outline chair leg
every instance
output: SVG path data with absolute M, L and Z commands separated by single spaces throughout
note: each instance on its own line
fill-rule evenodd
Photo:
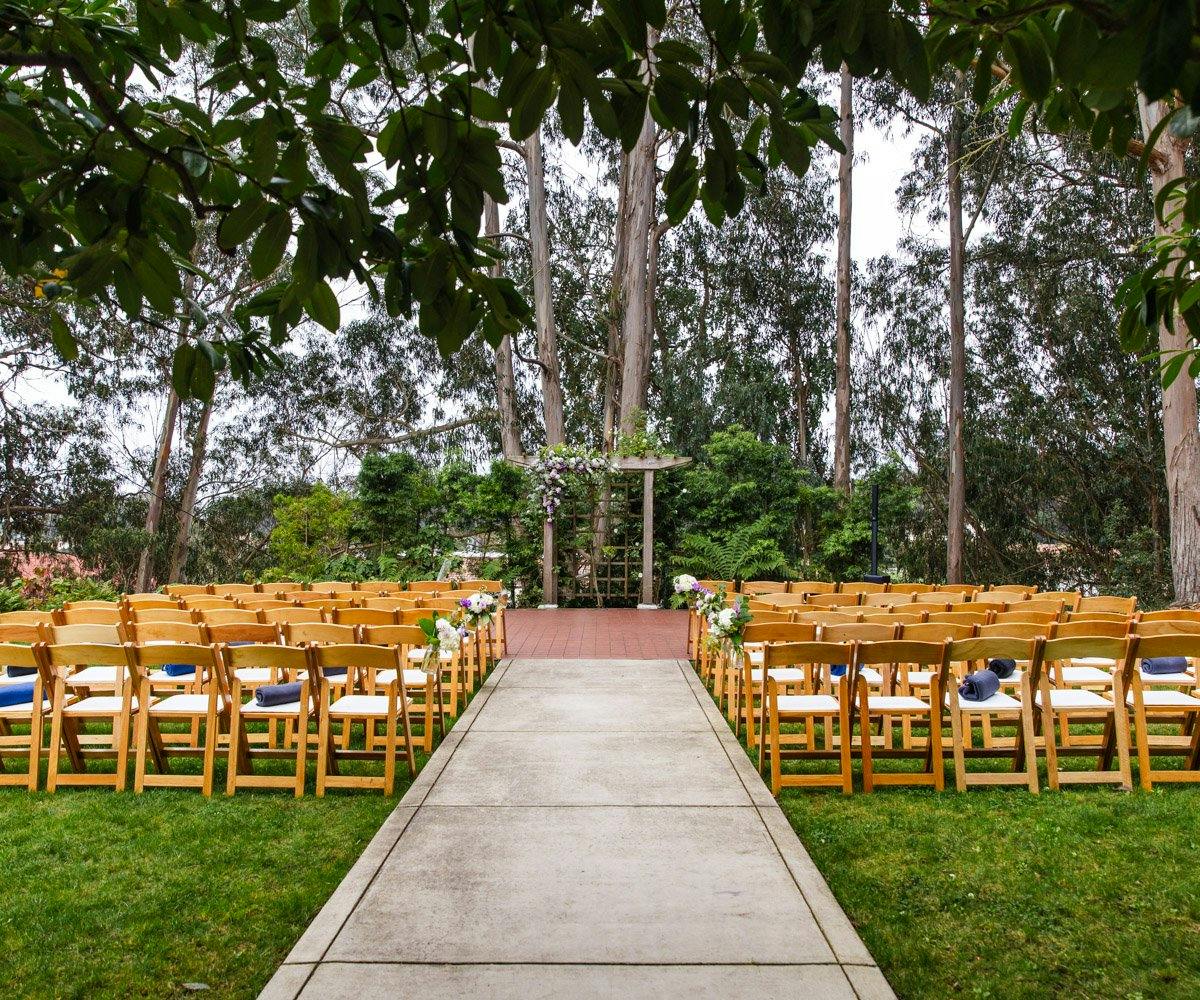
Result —
M 230 796 L 235 794 L 237 781 L 240 769 L 239 765 L 242 741 L 249 738 L 245 732 L 240 712 L 240 697 L 235 697 L 232 703 L 229 745 L 227 759 L 227 771 L 226 794 Z
M 47 785 L 47 791 L 52 793 L 57 790 L 57 784 L 63 725 L 63 686 L 61 679 L 55 686 L 54 700 L 52 709 L 51 736 L 49 751 Z
M 319 725 L 318 751 L 316 781 L 316 794 L 319 798 L 324 796 L 328 771 L 330 747 L 332 739 L 328 709 L 327 703 L 321 713 Z
M 425 690 L 423 748 L 426 754 L 432 753 L 434 734 L 434 701 L 436 694 L 432 675 L 427 675 Z
M 297 728 L 296 767 L 295 798 L 303 797 L 305 789 L 309 718 L 307 696 L 301 698 L 301 705 Z
M 943 755 L 941 713 L 941 692 L 937 677 L 931 678 L 929 729 L 927 758 L 933 777 L 934 789 L 939 792 L 944 790 L 945 780 L 945 772 Z
M 848 693 L 844 683 L 840 687 L 839 710 L 839 731 L 841 736 L 839 750 L 842 781 L 842 790 L 844 795 L 851 795 L 853 791 L 852 742 L 850 734 L 851 724 L 851 716 Z M 825 723 L 827 730 L 831 728 L 832 719 L 827 717 Z
M 1119 671 L 1114 678 L 1113 684 L 1114 706 L 1114 725 L 1116 729 L 1116 738 L 1119 770 L 1122 778 L 1122 788 L 1127 791 L 1132 789 L 1129 722 L 1124 685 Z
M 388 713 L 386 724 L 386 743 L 384 774 L 384 796 L 390 796 L 393 792 L 395 780 L 395 764 L 397 733 L 397 705 L 394 687 L 389 697 Z
M 220 734 L 219 715 L 217 711 L 215 701 L 210 699 L 209 709 L 205 721 L 205 737 L 203 763 L 202 794 L 206 797 L 212 797 L 215 770 L 215 762 L 217 746 Z
M 1151 764 L 1149 743 L 1148 722 L 1141 685 L 1139 681 L 1135 679 L 1133 686 L 1133 696 L 1134 720 L 1137 746 L 1136 747 L 1139 770 L 1139 780 L 1141 788 L 1146 791 L 1152 790 Z M 1114 726 L 1116 721 L 1114 712 Z
M 869 696 L 866 681 L 860 677 L 858 683 L 858 713 L 852 713 L 851 722 L 851 737 L 853 726 L 853 715 L 858 714 L 860 736 L 860 747 L 861 753 L 864 793 L 873 793 L 873 769 L 871 739 L 871 731 L 869 709 Z
M 1056 791 L 1060 790 L 1059 774 L 1057 760 L 1057 721 L 1050 705 L 1050 691 L 1049 686 L 1043 678 L 1041 715 L 1042 719 L 1042 734 L 1046 755 L 1048 775 L 1048 785 L 1051 790 Z
M 146 760 L 150 721 L 150 714 L 148 710 L 140 710 L 135 725 L 135 742 L 136 746 L 134 788 L 135 794 L 141 794 L 144 789 L 144 782 L 146 771 Z
M 131 714 L 130 697 L 128 693 L 124 699 L 121 713 L 114 721 L 114 738 L 117 742 L 116 753 L 116 764 L 115 791 L 125 791 L 127 781 L 127 770 L 130 739 L 130 730 Z M 139 715 L 149 711 L 149 698 L 144 704 L 139 701 Z
M 966 791 L 966 778 L 964 732 L 962 713 L 959 706 L 956 688 L 952 688 L 949 696 L 950 700 L 949 709 L 951 721 L 952 739 L 952 749 L 954 764 L 956 790 L 961 793 Z
M 778 693 L 776 682 L 772 679 L 767 679 L 770 722 L 770 761 L 772 794 L 778 798 L 782 788 L 781 777 L 780 742 L 778 707 L 777 703 Z M 760 755 L 759 769 L 762 774 L 763 762 Z

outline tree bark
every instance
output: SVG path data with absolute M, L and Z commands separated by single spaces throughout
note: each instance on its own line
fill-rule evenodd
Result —
M 196 500 L 206 454 L 207 437 L 212 408 L 212 400 L 204 403 L 193 439 L 191 459 L 188 476 L 181 499 L 177 533 L 173 544 L 169 567 L 168 583 L 180 582 L 187 559 L 191 528 L 193 523 Z
M 610 287 L 607 347 L 602 389 L 603 397 L 602 448 L 609 452 L 615 445 L 615 435 L 620 392 L 621 324 L 624 293 L 623 283 L 625 268 L 628 193 L 629 189 L 629 155 L 622 150 L 618 178 L 618 199 L 614 235 L 613 269 Z
M 836 309 L 837 316 L 835 413 L 834 486 L 849 493 L 851 480 L 850 420 L 851 364 L 851 267 L 852 179 L 854 136 L 852 76 L 844 63 L 841 68 L 840 136 L 846 151 L 839 157 L 839 206 L 837 240 Z
M 622 284 L 623 307 L 621 328 L 622 352 L 621 390 L 619 419 L 621 432 L 628 433 L 635 429 L 638 413 L 645 410 L 648 392 L 651 333 L 647 328 L 647 304 L 650 237 L 655 218 L 657 128 L 647 107 L 638 141 L 629 154 L 629 184 L 625 238 L 626 246 Z M 657 34 L 649 31 L 648 49 L 657 42 Z M 651 68 L 648 64 L 645 68 L 645 78 L 650 80 Z
M 505 335 L 496 349 L 494 361 L 496 395 L 502 453 L 505 458 L 510 460 L 520 457 L 523 453 L 516 413 L 516 396 L 511 337 Z M 494 238 L 500 233 L 498 206 L 492 198 L 484 194 L 484 220 L 485 234 Z M 498 260 L 490 268 L 491 277 L 499 278 L 503 271 L 503 264 Z
M 553 294 L 549 258 L 547 211 L 543 154 L 540 128 L 530 136 L 526 144 L 533 286 L 537 343 L 547 444 L 553 446 L 565 443 L 563 395 L 557 345 L 557 334 L 553 310 Z
M 964 281 L 964 251 L 961 169 L 962 138 L 964 127 L 961 106 L 964 94 L 964 85 L 960 74 L 946 140 L 947 154 L 947 191 L 949 226 L 949 281 L 950 371 L 947 436 L 949 445 L 947 549 L 946 583 L 962 583 L 965 525 L 965 476 L 964 409 L 966 367 Z
M 1200 604 L 1200 432 L 1198 418 L 1196 383 L 1184 367 L 1172 384 L 1163 390 L 1163 428 L 1174 597 L 1177 604 Z M 1166 129 L 1158 139 L 1154 156 L 1151 161 L 1151 180 L 1155 194 L 1173 180 L 1185 175 L 1184 147 Z M 1165 357 L 1194 347 L 1183 324 L 1177 321 L 1175 331 L 1162 324 L 1159 330 L 1159 346 Z M 1162 102 L 1149 102 L 1139 92 L 1139 104 L 1143 133 L 1147 141 L 1155 127 L 1171 110 Z M 1155 214 L 1155 234 L 1163 235 L 1174 231 L 1180 222 L 1173 220 L 1164 225 Z
M 169 392 L 166 412 L 159 438 L 151 482 L 150 499 L 144 529 L 148 537 L 139 557 L 136 586 L 138 591 L 147 591 L 151 588 L 154 578 L 153 556 L 154 544 L 162 514 L 169 461 L 173 443 L 174 429 L 180 403 L 179 397 L 172 386 Z

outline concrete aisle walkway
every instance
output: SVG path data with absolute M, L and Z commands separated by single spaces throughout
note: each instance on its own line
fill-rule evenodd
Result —
M 584 998 L 589 997 L 721 998 L 890 997 L 892 991 L 686 660 L 513 660 L 497 669 L 268 985 L 264 998 L 385 998 L 390 997 Z

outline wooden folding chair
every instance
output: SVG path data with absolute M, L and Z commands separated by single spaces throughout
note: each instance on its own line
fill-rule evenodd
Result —
M 977 592 L 969 602 L 972 607 L 988 606 L 998 612 L 1009 610 L 1009 604 L 1018 604 L 1027 599 L 1025 595 L 1007 591 L 989 592 Z M 954 605 L 952 610 L 964 610 L 958 605 Z
M 1134 620 L 1130 626 L 1130 633 L 1142 636 L 1179 635 L 1200 634 L 1200 620 L 1192 619 L 1183 620 L 1161 619 L 1146 620 Z
M 828 594 L 836 592 L 838 586 L 835 582 L 808 580 L 789 582 L 788 593 L 804 595 Z
M 857 592 L 844 593 L 837 592 L 835 593 L 815 594 L 807 595 L 807 604 L 815 609 L 829 609 L 858 607 L 861 595 Z
M 1122 682 L 1133 710 L 1140 785 L 1149 792 L 1155 782 L 1200 782 L 1200 699 L 1197 695 L 1200 659 L 1200 634 L 1136 635 L 1130 638 L 1126 658 L 1121 667 Z M 1187 661 L 1186 668 L 1174 674 L 1152 674 L 1141 669 L 1144 659 L 1182 657 Z M 1149 726 L 1153 722 L 1181 723 L 1179 735 L 1151 733 Z M 1154 768 L 1153 757 L 1182 756 L 1184 761 L 1180 768 Z M 1106 752 L 1111 759 L 1112 743 L 1110 739 L 1106 744 Z
M 323 796 L 327 787 L 382 788 L 385 795 L 391 795 L 394 787 L 395 759 L 399 741 L 401 737 L 411 775 L 416 776 L 415 758 L 409 719 L 410 702 L 405 686 L 399 648 L 356 644 L 354 645 L 308 646 L 310 676 L 315 678 L 320 692 L 320 724 L 317 775 L 317 796 Z M 334 747 L 331 723 L 339 719 L 348 721 L 353 718 L 368 719 L 373 727 L 376 720 L 384 722 L 384 777 L 340 774 L 335 766 L 340 760 L 358 758 L 379 759 L 380 753 L 372 749 L 356 751 Z M 381 693 L 367 694 L 347 694 L 334 698 L 325 674 L 330 669 L 352 671 L 365 677 L 364 688 Z M 391 670 L 396 672 L 389 684 L 379 684 L 377 674 Z
M 839 787 L 845 795 L 853 792 L 851 700 L 848 675 L 854 660 L 854 643 L 787 642 L 768 645 L 765 649 L 761 677 L 765 677 L 764 687 L 765 723 L 759 749 L 761 774 L 765 759 L 769 758 L 772 792 L 777 797 L 784 787 Z M 839 766 L 837 773 L 782 773 L 783 759 L 798 760 L 838 760 Z M 803 728 L 799 734 L 783 734 L 781 726 L 788 723 L 801 723 Z M 819 741 L 815 729 L 817 721 L 823 721 L 824 730 Z M 845 671 L 835 679 L 831 671 L 839 665 Z M 834 718 L 837 722 L 837 732 L 832 732 Z
M 811 610 L 807 608 L 793 612 L 793 620 L 800 622 L 809 622 L 819 625 L 847 624 L 858 623 L 863 616 L 856 611 L 845 611 L 822 609 Z
M 1033 586 L 1020 584 L 1004 584 L 996 585 L 988 585 L 986 593 L 1005 593 L 1019 595 L 1018 599 L 1027 599 L 1038 590 L 1036 585 Z
M 119 600 L 80 600 L 82 601 L 67 602 L 63 604 L 62 610 L 67 611 L 90 610 L 98 610 L 119 611 L 121 603 Z
M 1116 658 L 1094 657 L 1090 658 L 1076 658 L 1068 662 L 1056 661 L 1050 665 L 1052 683 L 1056 688 L 1089 687 L 1103 690 L 1110 687 L 1113 672 L 1118 666 Z M 1121 622 L 1089 621 L 1057 622 L 1051 625 L 1047 634 L 1049 639 L 1085 637 L 1106 637 L 1122 639 L 1129 634 L 1130 622 L 1126 620 Z
M 216 596 L 241 598 L 258 592 L 258 585 L 251 583 L 227 583 L 225 584 L 214 584 L 210 592 Z
M 208 645 L 164 644 L 126 645 L 131 670 L 137 679 L 139 706 L 136 730 L 135 792 L 139 794 L 147 787 L 199 788 L 205 797 L 212 796 L 216 758 L 222 726 L 228 724 L 230 705 L 225 665 L 216 648 Z M 169 664 L 185 664 L 193 666 L 194 686 L 188 692 L 168 694 L 160 699 L 155 699 L 150 678 Z M 161 727 L 164 722 L 187 723 L 192 733 L 203 724 L 203 741 L 182 749 L 164 737 Z M 190 751 L 198 751 L 202 761 L 201 774 L 171 773 L 168 759 L 175 754 L 193 755 Z M 147 773 L 147 755 L 153 746 L 159 773 Z
M 422 720 L 421 735 L 424 752 L 431 753 L 433 748 L 435 717 L 439 736 L 444 738 L 447 706 L 443 696 L 442 670 L 438 669 L 428 671 L 424 669 L 427 639 L 422 629 L 414 625 L 363 626 L 360 638 L 364 644 L 397 648 L 404 671 L 405 688 Z M 385 686 L 395 679 L 390 671 L 385 671 L 375 678 L 377 683 Z M 376 735 L 373 729 L 368 733 L 368 748 L 373 746 Z M 410 724 L 415 714 L 410 712 Z
M 879 583 L 860 581 L 853 581 L 851 582 L 841 582 L 838 586 L 838 592 L 844 594 L 857 594 L 861 595 L 883 593 L 889 591 L 890 585 L 886 583 Z
M 151 607 L 131 606 L 126 617 L 127 624 L 135 625 L 139 623 L 153 622 L 195 623 L 197 612 L 179 607 Z
M 169 584 L 164 588 L 164 592 L 173 597 L 180 598 L 198 596 L 212 593 L 208 585 Z
M 141 706 L 135 696 L 129 655 L 124 645 L 81 642 L 41 646 L 44 663 L 53 676 L 53 703 L 47 781 L 47 790 L 54 793 L 60 785 L 108 786 L 119 792 L 126 787 L 131 721 L 140 714 Z M 95 670 L 108 670 L 110 679 L 104 694 L 94 694 L 86 687 L 73 692 L 67 683 L 67 678 Z M 86 722 L 109 722 L 112 728 L 103 745 L 96 741 L 86 744 L 79 738 L 79 726 Z M 87 772 L 87 761 L 97 758 L 115 759 L 115 772 Z M 60 773 L 60 756 L 65 750 L 73 770 L 68 773 Z
M 766 646 L 773 643 L 814 642 L 817 626 L 809 623 L 773 622 L 759 622 L 755 620 L 744 627 L 742 653 L 731 675 L 730 713 L 735 729 L 735 735 L 740 733 L 742 721 L 746 723 L 747 747 L 756 743 L 755 727 L 757 717 L 756 698 L 764 695 L 763 678 Z M 785 671 L 776 676 L 781 681 L 797 681 L 794 673 Z
M 397 623 L 397 617 L 394 609 L 388 609 L 377 607 L 354 607 L 350 608 L 337 608 L 332 612 L 332 623 L 355 626 L 375 626 L 392 625 Z
M 282 600 L 270 595 L 240 598 L 236 605 L 241 609 L 257 612 L 263 610 L 294 607 L 295 606 L 291 601 Z
M 926 622 L 901 626 L 898 639 L 921 642 L 953 642 L 967 639 L 975 636 L 976 626 L 961 623 Z M 934 671 L 913 669 L 911 664 L 898 664 L 895 685 L 896 694 L 927 697 Z M 919 741 L 915 741 L 912 732 L 912 718 L 904 715 L 901 719 L 902 735 L 902 747 L 911 748 L 918 745 Z M 952 657 L 950 661 L 950 675 L 947 683 L 948 687 L 960 680 L 966 665 Z
M 216 609 L 230 609 L 238 606 L 233 599 L 216 596 L 189 596 L 181 599 L 185 607 L 192 610 L 201 611 Z
M 1040 601 L 1061 601 L 1065 611 L 1075 611 L 1082 595 L 1079 591 L 1038 591 L 1033 599 Z
M 1131 789 L 1130 740 L 1125 684 L 1121 670 L 1113 673 L 1107 690 L 1051 687 L 1051 665 L 1077 660 L 1089 659 L 1122 662 L 1127 658 L 1129 638 L 1086 636 L 1047 639 L 1043 649 L 1043 667 L 1036 696 L 1042 719 L 1042 731 L 1050 788 L 1057 791 L 1061 784 L 1092 783 L 1116 783 L 1126 790 Z M 1092 721 L 1097 719 L 1103 721 L 1106 733 L 1098 741 L 1072 739 L 1069 729 L 1072 720 Z M 1097 756 L 1097 767 L 1093 770 L 1060 770 L 1057 758 L 1067 754 Z M 1118 773 L 1110 772 L 1111 756 L 1107 746 L 1114 741 L 1118 758 Z
M 799 593 L 766 593 L 758 596 L 756 600 L 767 606 L 782 609 L 792 609 L 807 606 L 807 595 Z
M 970 611 L 935 611 L 928 614 L 926 621 L 930 623 L 984 625 L 990 623 L 992 612 L 985 610 L 972 610 Z
M 979 594 L 983 588 L 977 585 L 961 583 L 955 583 L 953 584 L 937 584 L 932 587 L 933 591 L 942 592 L 967 593 L 970 599 L 974 599 L 975 595 Z
M 260 609 L 258 616 L 263 623 L 283 625 L 288 624 L 315 623 L 321 623 L 325 621 L 324 615 L 320 608 L 314 607 L 302 607 L 294 605 L 276 608 Z
M 747 595 L 786 593 L 790 587 L 786 581 L 771 581 L 758 580 L 742 582 L 740 593 Z
M 10 611 L 0 614 L 0 625 L 11 624 L 28 625 L 53 624 L 53 612 L 49 611 L 29 610 Z
M 1039 792 L 1036 752 L 1034 693 L 1041 672 L 1043 639 L 967 638 L 952 641 L 949 651 L 950 662 L 967 662 L 970 671 L 986 669 L 992 659 L 1011 659 L 1028 665 L 1022 676 L 1016 696 L 1000 690 L 986 700 L 974 701 L 961 697 L 957 683 L 949 682 L 947 690 L 947 708 L 950 713 L 956 788 L 961 792 L 972 786 L 1025 785 L 1034 795 Z M 976 748 L 972 740 L 972 720 L 984 718 L 992 722 L 1016 723 L 1017 733 L 1011 751 L 1002 751 L 986 743 Z M 966 767 L 967 757 L 1011 758 L 1012 771 L 969 772 Z
M 384 595 L 398 593 L 404 589 L 404 585 L 400 582 L 388 581 L 361 581 L 355 586 L 359 591 L 371 594 Z
M 1142 612 L 1138 614 L 1138 622 L 1166 621 L 1177 622 L 1200 622 L 1200 609 L 1169 608 L 1164 610 Z M 0 616 L 1 621 L 4 616 Z
M 256 608 L 236 608 L 208 609 L 195 612 L 199 620 L 207 625 L 242 624 L 259 623 L 259 617 Z
M 0 688 L 11 698 L 16 698 L 19 690 L 29 689 L 27 698 L 12 704 L 0 705 L 0 786 L 24 786 L 30 791 L 36 791 L 40 780 L 40 764 L 45 720 L 52 710 L 53 675 L 41 656 L 41 646 L 21 645 L 3 641 L 0 645 L 0 663 L 5 666 L 4 684 Z M 4 765 L 4 759 L 23 759 L 26 766 L 24 772 L 8 770 Z M 27 735 L 14 733 L 13 723 L 30 727 Z
M 1057 622 L 1059 617 L 1056 612 L 1028 611 L 1021 605 L 1020 609 L 996 612 L 992 618 L 992 624 L 1023 623 L 1029 623 L 1044 626 L 1048 629 L 1051 624 Z
M 932 593 L 935 589 L 934 585 L 926 583 L 915 583 L 906 581 L 901 583 L 892 582 L 891 586 L 895 589 L 914 594 L 928 593 Z
M 860 607 L 889 608 L 899 605 L 912 604 L 917 595 L 913 592 L 899 591 L 890 591 L 884 592 L 882 591 L 862 594 L 860 601 Z
M 239 788 L 291 788 L 297 798 L 303 796 L 305 787 L 309 721 L 314 711 L 307 649 L 269 644 L 222 645 L 218 648 L 231 676 L 230 734 L 226 793 L 231 796 Z M 267 722 L 268 732 L 273 733 L 279 722 L 295 727 L 294 749 L 279 749 L 274 741 L 254 738 L 262 734 L 250 734 L 246 728 L 247 722 Z M 296 701 L 279 704 L 259 705 L 253 695 L 258 687 L 295 682 L 301 685 Z M 254 774 L 253 764 L 256 759 L 289 757 L 295 758 L 294 775 Z M 242 677 L 253 678 L 252 682 L 243 681 Z M 251 700 L 242 702 L 248 692 Z
M 461 678 L 462 668 L 462 657 L 460 652 L 440 651 L 439 659 L 443 683 L 443 693 L 445 700 L 445 711 L 452 717 L 457 717 L 459 702 L 465 686 Z M 400 625 L 419 625 L 420 621 L 433 618 L 433 610 L 422 609 L 401 609 L 396 612 Z M 410 662 L 425 661 L 428 650 L 424 646 L 418 650 L 409 650 Z
M 924 623 L 926 617 L 926 611 L 903 611 L 898 608 L 888 609 L 873 609 L 863 608 L 862 613 L 858 616 L 860 623 L 878 623 L 896 625 Z M 918 605 L 908 605 L 903 607 L 923 607 Z
M 912 603 L 943 606 L 942 611 L 952 605 L 968 602 L 969 593 L 965 591 L 930 591 L 930 592 L 914 594 Z
M 117 607 L 64 607 L 54 613 L 53 620 L 54 624 L 63 626 L 78 625 L 120 625 L 126 620 L 121 608 Z
M 854 711 L 860 722 L 863 781 L 864 792 L 871 793 L 876 785 L 914 785 L 931 786 L 940 792 L 944 787 L 943 736 L 944 691 L 949 680 L 949 643 L 888 640 L 857 643 L 851 686 L 856 705 Z M 931 674 L 928 700 L 909 695 L 872 694 L 864 671 L 880 667 L 894 674 L 899 664 L 928 668 Z M 897 717 L 928 725 L 928 735 L 923 748 L 894 747 L 887 721 Z M 875 772 L 875 760 L 896 758 L 914 759 L 922 761 L 921 770 Z M 870 732 L 873 717 L 878 717 L 884 721 L 882 746 L 874 747 Z
M 1081 596 L 1074 611 L 1081 615 L 1091 613 L 1122 614 L 1130 617 L 1136 612 L 1137 597 L 1097 596 Z
M 423 595 L 430 595 L 435 596 L 440 591 L 454 588 L 450 581 L 409 581 L 406 586 L 407 591 L 420 593 Z
M 126 627 L 127 638 L 136 646 L 165 644 L 195 646 L 206 646 L 209 642 L 208 633 L 203 625 L 195 623 L 169 622 L 143 622 Z M 197 674 L 194 664 L 187 660 L 179 663 L 169 662 L 149 672 L 146 679 L 155 697 L 167 692 L 199 694 L 205 690 L 207 676 Z M 174 745 L 196 746 L 200 731 L 199 718 L 193 718 L 189 733 L 172 732 L 163 737 L 164 742 Z
M 137 609 L 145 610 L 152 609 L 178 609 L 182 607 L 180 600 L 167 595 L 155 593 L 125 595 L 120 602 L 127 614 L 131 611 Z

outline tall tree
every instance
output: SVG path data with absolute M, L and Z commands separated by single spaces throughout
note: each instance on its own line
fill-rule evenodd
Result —
M 963 226 L 962 162 L 964 125 L 962 107 L 966 91 L 960 75 L 955 90 L 946 137 L 946 178 L 949 237 L 949 274 L 948 278 L 950 362 L 947 421 L 948 460 L 948 502 L 946 577 L 948 583 L 963 582 L 963 557 L 966 505 L 966 481 L 964 432 L 966 372 L 965 289 L 965 242 Z
M 192 526 L 194 521 L 198 492 L 206 455 L 208 432 L 213 406 L 213 398 L 202 402 L 200 412 L 193 434 L 192 447 L 188 473 L 180 501 L 177 529 L 171 552 L 167 582 L 172 583 L 180 581 L 187 562 Z
M 1176 603 L 1200 604 L 1200 429 L 1198 425 L 1196 379 L 1186 367 L 1162 391 L 1162 419 L 1169 507 L 1172 568 Z M 1167 129 L 1160 129 L 1155 147 L 1162 157 L 1151 162 L 1152 186 L 1156 196 L 1168 185 L 1179 182 L 1186 177 L 1185 144 Z M 1182 322 L 1168 323 L 1164 317 L 1158 328 L 1159 349 L 1166 361 L 1194 346 Z M 1150 101 L 1139 91 L 1138 99 L 1143 133 L 1148 143 L 1154 136 L 1160 122 L 1172 110 L 1162 101 Z M 1178 233 L 1183 221 L 1178 214 L 1165 219 L 1156 212 L 1155 229 L 1160 236 Z
M 495 350 L 494 369 L 501 452 L 506 459 L 513 459 L 521 456 L 523 452 L 516 410 L 516 392 L 511 335 L 505 332 Z M 484 201 L 484 219 L 485 233 L 495 239 L 499 238 L 500 230 L 499 213 L 497 203 L 490 195 L 486 195 Z M 491 269 L 492 277 L 497 278 L 502 275 L 503 265 L 498 256 Z M 499 253 L 498 245 L 493 251 Z
M 840 137 L 844 148 L 839 155 L 838 186 L 837 280 L 835 428 L 834 457 L 834 486 L 844 491 L 849 491 L 851 478 L 851 450 L 850 445 L 851 423 L 851 293 L 852 268 L 851 245 L 852 213 L 852 179 L 854 148 L 853 79 L 847 66 L 843 62 L 840 72 Z

